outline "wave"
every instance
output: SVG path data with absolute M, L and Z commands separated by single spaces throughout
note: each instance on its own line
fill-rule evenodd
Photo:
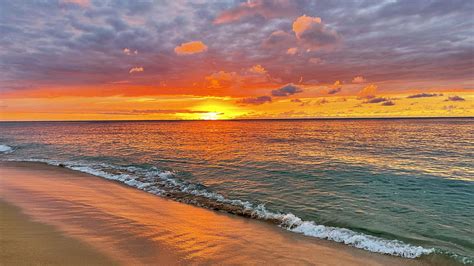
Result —
M 0 153 L 3 153 L 4 154 L 13 152 L 13 148 L 7 145 L 1 144 L 0 145 Z
M 23 161 L 41 162 L 63 167 L 120 182 L 135 188 L 157 195 L 170 198 L 174 200 L 198 206 L 273 223 L 289 231 L 317 238 L 330 240 L 373 252 L 409 258 L 415 258 L 434 252 L 434 249 L 411 245 L 398 240 L 389 240 L 343 228 L 320 225 L 313 221 L 305 221 L 291 213 L 280 213 L 267 210 L 263 204 L 257 205 L 237 199 L 229 199 L 220 194 L 209 191 L 204 185 L 191 183 L 181 180 L 177 177 L 175 172 L 161 170 L 155 167 L 119 166 L 102 163 L 96 164 L 91 164 L 72 162 L 62 162 L 51 160 L 32 159 Z

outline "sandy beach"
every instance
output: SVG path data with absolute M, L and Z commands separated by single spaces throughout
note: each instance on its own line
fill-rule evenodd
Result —
M 1 232 L 1 246 L 0 259 L 3 265 L 38 264 L 68 264 L 111 265 L 116 263 L 125 265 L 178 264 L 241 264 L 254 265 L 264 263 L 276 264 L 360 265 L 423 265 L 423 261 L 376 254 L 339 244 L 307 237 L 285 231 L 271 224 L 217 212 L 164 199 L 118 183 L 71 170 L 39 163 L 1 162 L 0 166 Z

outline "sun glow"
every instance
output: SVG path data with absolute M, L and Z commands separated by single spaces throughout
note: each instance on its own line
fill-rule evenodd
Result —
M 220 114 L 216 112 L 207 112 L 209 113 L 205 113 L 201 115 L 201 119 L 204 120 L 219 120 L 219 116 Z

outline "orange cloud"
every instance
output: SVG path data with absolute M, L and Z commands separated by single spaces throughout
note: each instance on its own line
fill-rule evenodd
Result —
M 239 82 L 239 77 L 237 73 L 235 72 L 230 72 L 221 71 L 213 73 L 212 74 L 204 78 L 209 82 L 208 88 L 224 88 L 233 86 L 235 82 L 236 83 Z
M 130 69 L 129 72 L 131 74 L 135 72 L 143 72 L 144 70 L 144 68 L 142 67 L 134 67 Z
M 260 74 L 265 74 L 268 72 L 265 69 L 265 68 L 258 64 L 259 65 L 256 65 L 250 68 L 249 70 L 251 73 Z
M 371 98 L 375 97 L 375 96 L 377 92 L 377 85 L 373 84 L 371 84 L 365 87 L 358 93 L 359 97 L 366 98 Z
M 367 81 L 366 80 L 364 77 L 360 76 L 357 76 L 353 78 L 352 83 L 357 83 L 355 84 L 359 83 L 363 83 Z
M 300 43 L 306 47 L 309 51 L 319 49 L 325 47 L 330 47 L 334 45 L 340 41 L 340 37 L 336 32 L 332 30 L 327 28 L 322 22 L 321 18 L 317 17 L 312 17 L 304 15 L 299 17 L 293 22 L 292 27 L 296 37 Z
M 182 43 L 182 44 L 176 47 L 175 48 L 174 50 L 176 54 L 181 55 L 187 55 L 199 53 L 207 51 L 208 47 L 201 41 L 192 41 L 190 42 Z
M 322 22 L 321 18 L 317 17 L 312 17 L 304 15 L 299 17 L 293 22 L 292 28 L 298 38 L 300 38 L 302 34 L 303 33 L 311 28 L 312 25 L 316 23 L 317 24 L 321 24 Z
M 295 55 L 297 53 L 298 49 L 295 47 L 291 47 L 293 48 L 289 48 L 286 53 L 290 55 Z
M 314 57 L 312 59 L 311 57 L 308 61 L 309 63 L 319 65 L 319 64 L 323 64 L 324 62 L 325 61 L 320 58 Z

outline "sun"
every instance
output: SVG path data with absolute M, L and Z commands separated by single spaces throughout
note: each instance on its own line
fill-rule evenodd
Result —
M 219 113 L 215 112 L 207 112 L 209 113 L 205 113 L 201 115 L 201 119 L 204 120 L 218 120 L 219 118 Z

